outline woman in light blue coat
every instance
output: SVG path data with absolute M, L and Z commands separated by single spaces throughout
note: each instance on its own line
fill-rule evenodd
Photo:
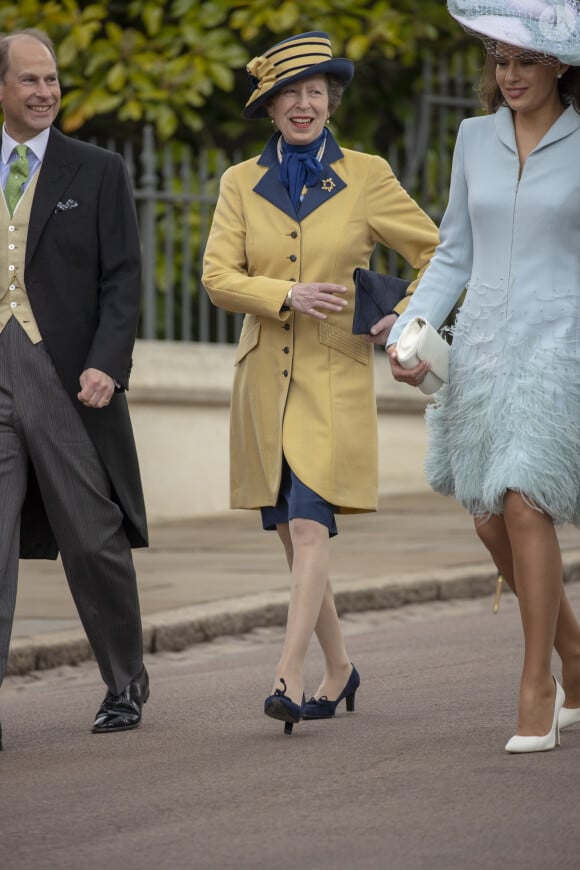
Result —
M 580 522 L 580 69 L 580 12 L 575 4 L 554 4 L 547 0 L 510 0 L 485 4 L 468 0 L 448 0 L 449 11 L 460 23 L 483 38 L 488 54 L 479 92 L 488 114 L 462 122 L 455 149 L 448 206 L 440 229 L 441 243 L 409 305 L 392 330 L 388 350 L 394 378 L 415 385 L 424 380 L 427 364 L 406 371 L 398 363 L 395 344 L 407 322 L 418 314 L 439 328 L 466 286 L 467 292 L 458 317 L 451 351 L 449 383 L 437 393 L 435 404 L 428 409 L 429 449 L 425 465 L 429 482 L 436 491 L 455 495 L 475 518 L 476 530 L 518 598 L 524 635 L 524 660 L 520 688 L 517 732 L 506 745 L 507 752 L 528 752 L 551 749 L 559 743 L 559 729 L 580 722 L 580 631 L 562 584 L 562 562 L 555 524 Z M 564 692 L 550 671 L 553 644 L 561 657 Z

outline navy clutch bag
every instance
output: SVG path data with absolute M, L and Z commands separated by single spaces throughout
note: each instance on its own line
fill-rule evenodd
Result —
M 395 305 L 405 296 L 406 290 L 411 282 L 403 279 L 362 268 L 356 268 L 353 273 L 355 288 L 355 304 L 352 330 L 353 334 L 368 334 L 372 326 L 385 316 L 392 313 Z

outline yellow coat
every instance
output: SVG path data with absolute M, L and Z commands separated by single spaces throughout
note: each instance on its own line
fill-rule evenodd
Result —
M 279 178 L 275 135 L 261 156 L 228 168 L 221 179 L 220 193 L 205 253 L 203 283 L 213 303 L 229 311 L 246 313 L 237 354 L 232 398 L 230 431 L 231 507 L 252 508 L 276 504 L 280 484 L 283 453 L 297 477 L 342 512 L 376 511 L 378 496 L 377 422 L 373 375 L 373 346 L 351 333 L 354 304 L 353 269 L 367 267 L 377 241 L 396 250 L 416 269 L 425 269 L 438 243 L 437 227 L 401 187 L 385 159 L 340 148 L 328 134 L 321 185 L 308 191 L 297 215 Z M 297 282 L 332 282 L 348 287 L 348 307 L 324 321 L 282 309 L 288 290 Z

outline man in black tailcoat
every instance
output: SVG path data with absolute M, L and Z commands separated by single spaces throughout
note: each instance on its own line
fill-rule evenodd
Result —
M 144 666 L 140 611 L 131 547 L 147 546 L 147 525 L 137 457 L 125 394 L 128 383 L 140 305 L 140 247 L 134 203 L 125 167 L 120 155 L 68 138 L 53 127 L 61 103 L 56 56 L 51 42 L 42 31 L 26 30 L 0 37 L 0 101 L 4 114 L 0 174 L 4 196 L 0 197 L 0 497 L 2 524 L 0 539 L 0 682 L 5 674 L 15 603 L 19 558 L 56 558 L 59 550 L 69 585 L 108 692 L 92 726 L 96 734 L 137 727 L 150 691 Z

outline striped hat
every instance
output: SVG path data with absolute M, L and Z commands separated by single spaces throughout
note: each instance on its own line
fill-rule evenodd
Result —
M 322 74 L 335 75 L 346 87 L 355 73 L 352 61 L 342 58 L 334 58 L 328 33 L 316 31 L 303 33 L 285 40 L 275 45 L 261 56 L 254 58 L 245 66 L 253 86 L 250 96 L 242 112 L 242 116 L 247 119 L 267 117 L 266 104 L 280 90 L 287 85 L 298 80 Z

